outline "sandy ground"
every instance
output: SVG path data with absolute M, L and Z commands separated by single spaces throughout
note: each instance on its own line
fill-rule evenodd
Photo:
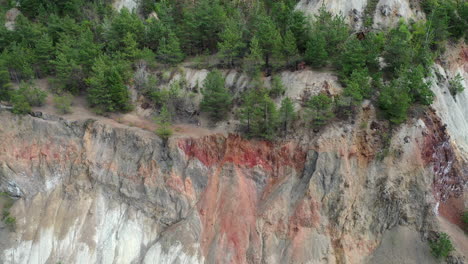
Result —
M 75 96 L 72 105 L 72 112 L 69 114 L 60 114 L 55 108 L 53 102 L 53 96 L 50 92 L 43 107 L 34 107 L 32 111 L 38 111 L 49 114 L 60 116 L 67 120 L 73 121 L 90 119 L 94 119 L 107 124 L 117 126 L 137 127 L 149 131 L 156 131 L 157 126 L 153 120 L 140 116 L 134 111 L 127 113 L 113 113 L 106 117 L 95 114 L 87 105 L 86 98 L 83 96 Z M 178 136 L 182 137 L 186 136 L 193 137 L 200 137 L 215 134 L 226 134 L 226 132 L 220 129 L 209 129 L 199 126 L 191 124 L 174 124 L 172 127 L 174 132 L 174 136 Z M 35 85 L 43 90 L 48 91 L 49 85 L 47 79 L 34 80 Z

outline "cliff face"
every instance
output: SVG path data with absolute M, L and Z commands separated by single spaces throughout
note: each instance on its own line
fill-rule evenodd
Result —
M 8 235 L 9 242 L 1 255 L 3 263 L 303 263 L 382 263 L 388 257 L 389 250 L 377 248 L 387 233 L 404 235 L 404 240 L 415 245 L 414 250 L 404 253 L 408 263 L 432 263 L 427 246 L 416 232 L 424 232 L 434 221 L 434 206 L 438 198 L 433 194 L 434 162 L 434 145 L 443 144 L 444 138 L 435 134 L 444 132 L 437 116 L 433 113 L 400 128 L 393 137 L 390 149 L 392 153 L 379 162 L 376 157 L 381 141 L 382 129 L 376 121 L 372 106 L 365 106 L 355 125 L 337 123 L 311 139 L 276 143 L 248 141 L 235 135 L 215 135 L 198 138 L 172 138 L 166 147 L 153 133 L 133 128 L 90 121 L 69 122 L 48 116 L 36 117 L 17 117 L 2 111 L 1 115 L 0 176 L 2 190 L 21 197 L 10 211 L 17 218 L 16 231 Z M 454 179 L 462 175 L 448 168 Z M 442 186 L 444 192 L 451 193 L 452 189 Z M 403 254 L 393 249 L 394 257 Z M 458 163 L 455 159 L 446 162 Z

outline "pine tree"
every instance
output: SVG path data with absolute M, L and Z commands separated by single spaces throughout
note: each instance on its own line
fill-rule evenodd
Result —
M 296 117 L 296 112 L 295 114 L 294 106 L 292 100 L 288 97 L 286 97 L 286 98 L 282 100 L 281 105 L 279 112 L 279 118 L 281 125 L 281 129 L 282 129 L 285 136 L 288 132 L 288 128 L 289 128 Z
M 130 100 L 130 95 L 125 83 L 128 77 L 128 65 L 124 62 L 112 59 L 104 55 L 97 59 L 92 69 L 91 76 L 86 80 L 89 86 L 88 93 L 88 100 L 91 106 L 96 107 L 102 111 L 107 111 L 111 112 L 116 111 L 127 111 L 131 109 Z
M 161 60 L 165 63 L 172 64 L 176 64 L 182 61 L 183 59 L 183 54 L 180 48 L 179 40 L 178 39 L 173 32 L 169 32 L 167 38 L 162 38 L 159 44 L 159 46 L 157 54 L 157 58 Z
M 258 42 L 265 60 L 265 64 L 267 68 L 270 66 L 270 61 L 271 57 L 278 57 L 281 52 L 282 40 L 281 36 L 274 22 L 268 15 L 264 14 L 259 14 L 257 19 L 258 19 L 257 26 L 256 24 L 257 29 L 256 36 L 258 36 Z
M 398 78 L 402 84 L 400 85 L 407 87 L 410 95 L 413 102 L 416 102 L 425 105 L 430 105 L 433 101 L 435 95 L 430 88 L 430 83 L 426 83 L 424 79 L 424 69 L 422 65 L 418 65 L 417 67 L 413 67 L 404 69 L 401 69 L 398 73 Z
M 133 33 L 127 32 L 123 41 L 122 41 L 124 46 L 123 51 L 123 57 L 128 60 L 134 60 L 137 56 L 139 50 L 138 49 L 138 43 L 135 41 Z
M 251 75 L 255 75 L 259 73 L 261 66 L 262 57 L 262 53 L 259 44 L 258 39 L 255 35 L 251 40 L 250 47 L 250 51 L 249 55 L 245 58 L 245 70 Z
M 158 126 L 155 132 L 158 136 L 162 138 L 165 144 L 166 144 L 169 138 L 173 133 L 172 129 L 171 128 L 171 115 L 166 106 L 164 105 L 161 109 L 159 116 L 156 117 L 155 120 L 156 125 Z
M 300 11 L 294 10 L 290 16 L 289 23 L 289 29 L 291 30 L 294 35 L 297 45 L 297 47 L 301 53 L 305 52 L 308 40 L 308 32 L 310 32 L 310 23 L 308 19 L 304 13 Z
M 401 22 L 396 28 L 392 29 L 388 35 L 383 56 L 388 69 L 393 73 L 397 71 L 398 69 L 406 67 L 410 65 L 412 57 L 411 34 L 408 27 L 406 23 Z
M 347 78 L 357 69 L 362 69 L 366 67 L 366 63 L 367 51 L 364 47 L 360 40 L 354 37 L 352 37 L 345 42 L 342 51 L 335 63 L 336 64 L 342 78 Z
M 72 59 L 69 59 L 65 53 L 59 53 L 56 57 L 52 62 L 55 67 L 55 73 L 59 87 L 57 87 L 61 90 L 65 90 L 74 93 L 76 93 L 84 87 L 82 68 Z
M 287 30 L 285 36 L 284 35 L 283 48 L 283 53 L 287 61 L 287 65 L 291 64 L 291 60 L 293 60 L 297 57 L 299 53 L 294 35 L 291 30 Z
M 38 39 L 35 48 L 34 52 L 35 50 L 36 61 L 40 68 L 42 73 L 46 75 L 50 73 L 52 69 L 51 61 L 53 57 L 52 58 L 55 48 L 54 50 L 53 42 L 49 35 L 45 33 Z
M 230 66 L 235 66 L 235 59 L 240 57 L 242 50 L 246 47 L 242 37 L 242 29 L 238 21 L 232 19 L 228 19 L 226 27 L 222 33 L 220 34 L 221 42 L 218 43 L 218 47 L 221 55 L 224 59 L 228 60 Z
M 12 87 L 10 77 L 7 66 L 6 67 L 6 62 L 3 58 L 3 55 L 0 54 L 0 101 L 4 100 L 7 101 L 11 98 L 10 97 L 12 91 Z
M 362 70 L 358 68 L 354 70 L 349 78 L 344 81 L 346 86 L 344 90 L 344 95 L 350 97 L 352 106 L 356 106 L 362 102 L 364 98 L 369 98 L 371 94 L 371 79 L 368 72 L 366 68 Z
M 34 77 L 34 72 L 32 66 L 34 59 L 34 55 L 33 51 L 29 48 L 25 47 L 21 44 L 13 43 L 9 48 L 5 54 L 3 55 L 7 62 L 7 66 L 9 70 L 14 81 L 18 82 L 21 80 L 28 80 Z
M 231 107 L 232 101 L 232 97 L 230 94 L 229 90 L 225 88 L 225 81 L 222 75 L 218 70 L 214 70 L 208 74 L 204 82 L 204 88 L 202 92 L 204 97 L 201 103 L 201 110 L 208 113 L 213 120 L 217 121 L 225 118 L 227 114 Z
M 312 126 L 317 128 L 322 126 L 326 124 L 330 120 L 334 117 L 332 99 L 327 96 L 328 95 L 323 94 L 319 94 L 310 98 L 310 99 L 307 103 L 307 110 Z
M 396 124 L 400 124 L 406 120 L 409 107 L 411 106 L 411 99 L 407 88 L 404 83 L 401 79 L 395 79 L 389 84 L 384 86 L 382 90 L 378 99 L 379 107 L 383 111 L 385 115 L 392 123 Z
M 261 88 L 259 89 L 254 89 L 250 91 L 245 95 L 243 104 L 240 110 L 241 116 L 241 122 L 246 128 L 246 132 L 249 137 L 256 137 L 271 140 L 275 134 L 279 120 L 278 117 L 278 112 L 275 104 L 272 99 L 268 95 L 268 90 Z
M 318 32 L 314 32 L 311 36 L 306 48 L 305 57 L 306 62 L 313 66 L 318 67 L 323 67 L 323 66 L 327 65 L 329 56 L 326 46 L 327 44 L 325 39 L 322 33 Z
M 285 92 L 285 88 L 282 81 L 281 77 L 277 75 L 276 75 L 272 77 L 271 86 L 271 91 L 270 89 L 269 94 L 272 98 L 276 98 L 284 94 Z

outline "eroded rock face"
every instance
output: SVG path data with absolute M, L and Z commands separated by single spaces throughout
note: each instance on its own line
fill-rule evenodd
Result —
M 398 154 L 387 156 L 382 162 L 375 160 L 381 131 L 360 125 L 338 124 L 331 126 L 310 142 L 293 141 L 280 143 L 248 141 L 236 135 L 225 136 L 215 135 L 199 138 L 173 138 L 166 148 L 154 134 L 134 128 L 118 127 L 91 121 L 73 122 L 47 117 L 18 117 L 3 111 L 0 115 L 0 176 L 1 182 L 13 182 L 20 190 L 22 198 L 10 210 L 17 220 L 16 232 L 9 235 L 10 242 L 1 255 L 2 263 L 162 263 L 361 263 L 369 261 L 386 231 L 403 224 L 416 233 L 427 229 L 433 217 L 432 168 L 424 161 L 422 145 L 427 128 L 424 120 L 402 127 L 393 137 L 392 148 Z M 359 118 L 364 122 L 376 117 L 372 107 L 367 106 Z M 429 249 L 422 247 L 422 255 Z
M 421 11 L 418 1 L 408 0 L 302 0 L 297 4 L 296 8 L 308 14 L 313 15 L 318 13 L 319 9 L 323 7 L 330 12 L 334 14 L 343 16 L 346 22 L 356 29 L 360 29 L 364 25 L 365 19 L 373 18 L 373 27 L 378 28 L 385 28 L 393 26 L 402 18 L 407 20 L 412 19 L 416 20 L 423 19 L 425 15 Z
M 139 1 L 137 0 L 114 0 L 113 3 L 113 7 L 118 11 L 119 11 L 123 8 L 126 8 L 131 11 L 136 11 L 139 5 Z

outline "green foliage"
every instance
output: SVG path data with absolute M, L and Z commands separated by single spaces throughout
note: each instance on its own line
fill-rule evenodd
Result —
M 407 67 L 410 65 L 412 57 L 412 51 L 411 40 L 412 36 L 407 24 L 401 21 L 400 21 L 399 25 L 391 30 L 388 35 L 384 50 L 383 56 L 388 69 L 392 72 L 396 72 L 398 69 Z
M 135 40 L 135 38 L 133 34 L 129 32 L 127 32 L 122 42 L 123 42 L 124 47 L 123 50 L 123 57 L 128 60 L 133 60 L 137 57 L 139 53 L 138 44 Z
M 286 90 L 284 86 L 280 76 L 276 75 L 274 76 L 273 77 L 271 83 L 271 88 L 269 92 L 270 97 L 275 98 L 284 95 L 284 94 Z
M 366 68 L 370 71 L 376 72 L 380 70 L 378 60 L 383 48 L 385 39 L 383 34 L 368 33 L 364 39 L 360 40 L 356 37 L 352 36 L 344 42 L 341 53 L 337 57 L 335 60 L 335 64 L 340 74 L 340 77 L 345 79 L 350 77 L 354 70 L 363 70 Z
M 15 91 L 18 94 L 23 95 L 28 103 L 32 106 L 42 106 L 45 102 L 47 95 L 47 93 L 36 87 L 33 87 L 30 83 L 22 82 L 21 82 L 19 86 L 19 89 Z
M 288 132 L 288 130 L 292 123 L 296 118 L 296 115 L 294 107 L 292 100 L 288 97 L 286 97 L 286 98 L 282 100 L 280 109 L 279 110 L 279 121 L 281 125 L 282 132 L 286 135 Z
M 400 124 L 404 122 L 407 118 L 407 114 L 408 110 L 411 105 L 411 98 L 408 89 L 405 85 L 404 80 L 400 79 L 394 79 L 391 83 L 384 86 L 381 91 L 378 100 L 379 106 L 381 110 L 383 110 L 385 117 L 395 124 Z
M 272 140 L 275 134 L 278 123 L 278 112 L 275 104 L 269 96 L 267 90 L 263 88 L 256 89 L 252 89 L 244 94 L 243 103 L 240 110 L 241 122 L 244 126 L 247 137 L 261 138 L 269 140 Z
M 295 11 L 293 10 L 289 17 L 288 25 L 288 29 L 292 32 L 296 41 L 297 49 L 298 47 L 299 52 L 303 53 L 305 52 L 308 40 L 308 34 L 310 30 L 310 24 L 308 19 L 304 13 L 300 11 Z
M 462 85 L 463 79 L 463 77 L 458 73 L 456 76 L 449 81 L 449 90 L 452 95 L 452 96 L 456 96 L 458 94 L 463 92 L 464 90 L 463 83 Z
M 21 82 L 18 90 L 13 91 L 10 98 L 13 105 L 13 113 L 18 114 L 26 114 L 31 112 L 31 106 L 42 106 L 45 102 L 47 96 L 46 92 L 43 91 L 38 88 L 34 87 L 29 83 Z
M 327 11 L 323 8 L 321 8 L 318 15 L 314 19 L 312 27 L 315 32 L 311 35 L 317 34 L 322 36 L 325 40 L 326 45 L 325 48 L 330 58 L 335 58 L 340 52 L 341 46 L 349 36 L 350 30 L 345 22 L 343 17 L 334 15 Z
M 344 95 L 350 97 L 353 106 L 360 104 L 364 98 L 369 98 L 372 92 L 371 87 L 371 79 L 368 72 L 366 68 L 362 69 L 358 68 L 352 72 L 351 77 L 345 80 L 346 86 L 344 90 Z
M 456 39 L 467 37 L 466 33 L 468 25 L 468 4 L 466 1 L 450 0 L 426 0 L 422 2 L 422 6 L 427 16 L 435 35 L 436 44 L 440 44 L 441 41 L 445 41 L 450 36 Z
M 74 59 L 70 58 L 64 53 L 60 52 L 52 63 L 55 67 L 56 78 L 55 82 L 59 85 L 59 90 L 63 90 L 75 93 L 83 89 L 85 85 L 84 80 L 84 74 L 81 66 L 77 64 L 77 63 Z
M 310 120 L 312 127 L 318 128 L 324 126 L 330 119 L 334 118 L 333 107 L 333 102 L 331 98 L 324 94 L 319 94 L 310 98 L 306 105 L 307 109 L 307 118 Z
M 261 51 L 257 37 L 254 36 L 251 41 L 250 46 L 250 54 L 245 58 L 244 63 L 244 68 L 246 72 L 253 76 L 257 74 L 260 70 L 262 63 L 261 64 L 262 58 L 262 51 Z
M 344 44 L 343 50 L 338 59 L 337 62 L 340 73 L 345 78 L 349 76 L 356 70 L 360 70 L 366 67 L 366 61 L 367 51 L 362 42 L 358 39 L 354 37 L 350 37 Z
M 7 68 L 6 61 L 4 60 L 2 55 L 0 55 L 0 101 L 5 100 L 9 100 L 10 94 L 12 90 L 12 87 L 10 79 L 10 75 Z
M 61 96 L 58 95 L 53 98 L 55 108 L 62 114 L 67 114 L 71 113 L 71 108 L 73 97 L 71 94 L 65 94 Z
M 449 236 L 445 233 L 440 233 L 438 239 L 430 242 L 431 252 L 436 258 L 446 258 L 454 249 Z
M 145 28 L 143 22 L 136 13 L 132 13 L 126 8 L 122 8 L 118 14 L 109 22 L 110 25 L 104 28 L 103 35 L 107 42 L 107 47 L 111 50 L 116 51 L 121 50 L 121 48 L 126 46 L 123 42 L 128 34 L 129 33 L 133 34 L 134 39 L 144 39 L 144 34 Z
M 322 67 L 328 64 L 329 55 L 327 51 L 327 44 L 326 40 L 324 36 L 321 32 L 313 32 L 311 35 L 306 47 L 305 58 L 306 62 L 313 66 L 318 67 Z
M 265 61 L 266 68 L 270 66 L 270 59 L 273 57 L 277 58 L 281 54 L 282 39 L 280 34 L 275 24 L 272 19 L 268 15 L 264 14 L 259 14 L 256 20 L 256 26 L 257 30 L 255 34 L 258 38 L 258 42 Z
M 159 115 L 155 118 L 156 125 L 158 126 L 155 132 L 161 138 L 166 142 L 170 137 L 173 133 L 172 129 L 171 128 L 171 115 L 166 106 L 163 106 L 161 110 Z
M 204 82 L 204 89 L 202 90 L 203 98 L 200 105 L 202 111 L 209 113 L 211 118 L 216 121 L 224 119 L 231 108 L 232 101 L 232 97 L 229 91 L 225 86 L 225 81 L 222 75 L 218 70 L 214 70 L 209 73 L 206 78 Z
M 180 48 L 179 40 L 175 34 L 171 32 L 169 32 L 168 36 L 162 38 L 159 44 L 159 46 L 157 54 L 157 58 L 165 63 L 170 64 L 176 64 L 182 61 L 184 56 Z
M 217 48 L 217 44 L 220 40 L 220 35 L 224 28 L 226 20 L 226 13 L 224 7 L 219 0 L 201 0 L 192 5 L 181 5 L 182 17 L 179 22 L 179 38 L 182 42 L 182 46 L 185 52 L 192 55 L 195 52 L 202 53 L 206 51 L 214 52 Z M 176 12 L 175 8 L 172 12 Z
M 34 62 L 34 55 L 33 51 L 29 48 L 21 44 L 12 43 L 6 51 L 4 51 L 3 56 L 6 61 L 7 66 L 11 76 L 14 81 L 18 82 L 21 80 L 28 80 L 34 77 L 34 71 L 32 67 L 32 63 Z
M 286 59 L 287 60 L 287 64 L 289 64 L 296 59 L 299 54 L 298 48 L 297 47 L 297 43 L 295 38 L 294 35 L 291 30 L 287 30 L 285 35 L 283 39 L 283 55 Z
M 468 211 L 464 211 L 466 212 L 463 212 L 461 218 L 463 223 L 468 226 Z
M 129 77 L 129 69 L 128 65 L 125 61 L 121 61 L 115 58 L 111 58 L 107 56 L 101 56 L 96 61 L 92 68 L 92 72 L 90 76 L 86 81 L 89 86 L 88 93 L 88 100 L 91 106 L 99 109 L 103 111 L 128 111 L 131 109 L 129 93 L 126 84 Z
M 55 49 L 53 43 L 53 41 L 50 36 L 46 33 L 44 33 L 38 40 L 35 46 L 35 50 L 34 50 L 36 58 L 36 63 L 40 69 L 40 70 L 43 74 L 44 75 L 50 74 L 52 69 L 51 60 L 52 60 Z
M 24 95 L 17 93 L 13 93 L 13 94 L 11 97 L 11 101 L 13 105 L 13 109 L 12 112 L 16 114 L 22 115 L 31 112 L 31 107 L 26 98 Z
M 402 86 L 406 86 L 408 89 L 413 102 L 419 103 L 423 105 L 430 105 L 433 101 L 435 95 L 430 89 L 430 83 L 426 83 L 424 79 L 424 69 L 422 65 L 417 65 L 419 66 L 406 69 L 400 71 L 398 79 L 402 81 Z
M 19 0 L 19 5 L 22 12 L 28 16 L 33 18 L 37 16 L 41 13 L 56 13 L 62 15 L 68 15 L 72 17 L 77 15 L 80 10 L 80 6 L 84 4 L 82 0 Z
M 235 66 L 235 60 L 239 58 L 243 51 L 246 46 L 245 42 L 243 40 L 243 32 L 242 28 L 237 19 L 228 19 L 226 26 L 224 30 L 220 35 L 220 41 L 218 44 L 218 48 L 223 59 L 227 60 L 228 64 L 231 66 Z

